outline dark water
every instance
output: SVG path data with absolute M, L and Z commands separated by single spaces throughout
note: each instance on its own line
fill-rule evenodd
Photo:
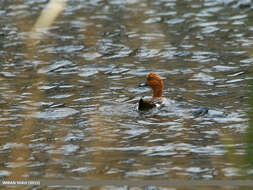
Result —
M 251 5 L 244 1 L 208 0 L 158 0 L 154 1 L 144 0 L 112 0 L 68 1 L 64 9 L 46 32 L 29 41 L 29 34 L 48 1 L 20 0 L 13 1 L 8 0 L 0 2 L 0 108 L 0 177 L 5 177 L 49 179 L 169 179 L 231 179 L 251 178 L 253 169 L 248 169 L 246 132 L 248 125 L 248 85 L 251 78 L 250 74 L 253 50 L 253 15 Z M 152 95 L 149 88 L 139 88 L 138 84 L 145 81 L 145 76 L 150 72 L 155 72 L 161 75 L 165 81 L 164 97 L 174 102 L 171 106 L 142 113 L 136 110 L 136 104 L 140 97 Z M 208 115 L 195 117 L 191 114 L 196 108 L 205 106 L 210 108 Z M 127 189 L 123 187 L 94 187 L 94 189 Z M 147 187 L 146 189 L 167 189 L 160 187 Z

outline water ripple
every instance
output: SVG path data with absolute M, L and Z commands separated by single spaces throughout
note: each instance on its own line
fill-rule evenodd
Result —
M 72 108 L 58 108 L 54 109 L 47 109 L 44 111 L 38 112 L 32 115 L 34 116 L 34 117 L 47 120 L 53 120 L 62 119 L 67 117 L 70 116 L 77 114 L 79 111 L 76 110 Z
M 157 1 L 123 0 L 105 1 L 101 0 L 87 1 L 69 1 L 63 12 L 51 25 L 38 42 L 35 38 L 34 44 L 29 41 L 29 33 L 46 8 L 47 0 L 18 2 L 17 0 L 3 2 L 0 11 L 1 21 L 0 42 L 0 62 L 1 66 L 0 77 L 0 120 L 1 124 L 0 133 L 2 144 L 0 148 L 2 163 L 0 176 L 12 176 L 12 168 L 21 168 L 28 171 L 30 177 L 78 178 L 89 177 L 146 177 L 169 178 L 210 179 L 219 176 L 222 180 L 247 174 L 240 171 L 240 166 L 246 165 L 247 145 L 245 138 L 248 128 L 249 92 L 248 85 L 251 80 L 252 54 L 251 47 L 253 43 L 252 36 L 253 26 L 251 22 L 250 1 L 236 0 L 205 0 L 200 3 L 196 1 L 156 0 Z M 163 96 L 171 103 L 167 106 L 141 113 L 137 110 L 138 100 L 142 97 L 152 97 L 151 88 L 139 88 L 138 84 L 145 81 L 149 72 L 159 73 L 164 79 Z M 19 157 L 17 162 L 11 159 L 15 150 L 23 150 L 23 158 Z M 210 109 L 205 114 L 196 116 L 192 114 L 203 108 Z M 53 171 L 50 167 L 59 169 L 62 173 Z M 248 175 L 253 174 L 249 168 Z M 228 154 L 230 159 L 225 159 Z

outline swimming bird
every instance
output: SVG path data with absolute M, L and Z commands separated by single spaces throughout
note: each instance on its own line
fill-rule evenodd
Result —
M 160 107 L 166 105 L 171 105 L 172 102 L 167 99 L 162 97 L 162 94 L 164 86 L 163 79 L 157 74 L 153 73 L 149 73 L 146 78 L 146 82 L 139 85 L 140 86 L 142 87 L 147 86 L 151 87 L 153 91 L 153 95 L 152 98 L 145 99 L 141 98 L 139 101 L 138 106 L 138 110 L 143 111 L 151 109 L 155 107 Z M 209 108 L 207 107 L 200 107 L 196 109 L 192 112 L 192 113 L 194 117 L 204 116 L 204 115 L 208 114 Z
M 140 87 L 147 86 L 151 87 L 153 91 L 153 95 L 152 98 L 146 99 L 141 98 L 139 101 L 138 106 L 138 110 L 147 110 L 155 107 L 159 107 L 164 104 L 165 104 L 166 100 L 162 97 L 162 93 L 164 86 L 163 79 L 157 74 L 153 73 L 149 73 L 146 78 L 146 82 L 139 85 L 142 86 Z

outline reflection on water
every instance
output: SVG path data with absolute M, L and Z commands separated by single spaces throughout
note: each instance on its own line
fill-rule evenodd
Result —
M 247 93 L 248 82 L 252 79 L 250 75 L 252 44 L 252 29 L 250 5 L 239 1 L 168 1 L 164 0 L 150 1 L 141 0 L 85 1 L 64 1 L 57 7 L 57 11 L 52 11 L 52 4 L 60 1 L 30 1 L 4 1 L 0 9 L 0 41 L 0 83 L 0 117 L 0 155 L 1 161 L 0 176 L 12 178 L 29 177 L 56 179 L 72 178 L 117 179 L 127 178 L 158 179 L 176 178 L 181 179 L 220 179 L 249 178 L 252 173 L 251 169 L 241 170 L 251 164 L 251 129 L 248 125 L 247 113 L 249 109 Z M 137 112 L 136 105 L 140 97 L 151 95 L 150 89 L 137 87 L 151 71 L 160 74 L 165 80 L 164 96 L 173 102 L 170 106 L 145 112 Z M 194 116 L 194 112 L 202 107 L 209 107 L 209 113 L 203 116 Z M 41 21 L 53 12 L 55 12 L 46 23 Z M 35 35 L 30 32 L 39 32 L 39 38 Z

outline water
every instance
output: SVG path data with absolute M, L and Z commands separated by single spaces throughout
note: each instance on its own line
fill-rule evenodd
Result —
M 61 13 L 46 31 L 30 40 L 28 35 L 48 2 L 44 0 L 38 1 L 5 1 L 0 3 L 0 62 L 1 66 L 0 73 L 0 142 L 0 177 L 5 177 L 49 179 L 166 179 L 230 179 L 251 178 L 251 169 L 244 170 L 247 164 L 247 146 L 246 135 L 248 124 L 248 85 L 251 78 L 250 72 L 252 60 L 252 14 L 251 5 L 244 1 L 213 1 L 209 0 L 173 1 L 165 0 L 147 1 L 143 0 L 81 1 L 68 1 Z M 150 96 L 152 92 L 147 88 L 141 88 L 137 85 L 145 81 L 145 76 L 150 72 L 156 72 L 164 78 L 165 85 L 164 96 L 174 102 L 170 107 L 143 112 L 136 111 L 137 101 L 143 96 Z M 209 107 L 209 113 L 204 116 L 195 117 L 192 112 L 200 107 Z

